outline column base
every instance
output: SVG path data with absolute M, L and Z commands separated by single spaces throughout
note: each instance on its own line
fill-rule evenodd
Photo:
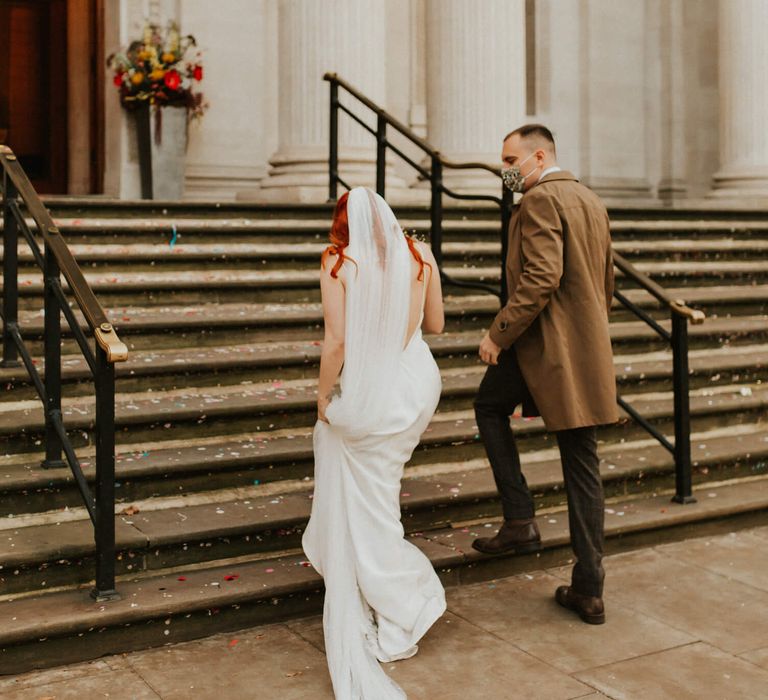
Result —
M 205 164 L 188 165 L 186 171 L 184 193 L 184 200 L 217 201 L 230 201 L 235 199 L 238 192 L 253 187 L 258 187 L 258 183 L 265 175 L 264 168 L 240 166 L 217 166 Z
M 657 188 L 658 198 L 666 201 L 673 200 L 686 199 L 688 190 L 686 184 L 683 180 L 675 178 L 671 179 L 667 178 L 661 180 Z
M 716 173 L 713 177 L 713 188 L 706 196 L 714 198 L 757 198 L 764 199 L 768 198 L 768 173 L 763 169 L 752 172 L 733 172 L 723 171 Z
M 582 183 L 594 191 L 595 193 L 604 198 L 629 199 L 647 199 L 652 198 L 652 191 L 649 183 L 643 178 L 628 178 L 618 177 L 614 178 L 604 177 L 586 177 L 580 179 Z
M 318 153 L 316 149 L 308 149 L 305 153 L 299 152 L 278 154 L 269 162 L 272 166 L 268 176 L 254 188 L 237 192 L 236 200 L 275 202 L 322 203 L 328 201 L 329 187 L 329 169 L 327 152 Z M 339 153 L 339 175 L 350 187 L 364 186 L 376 189 L 376 163 L 369 151 L 347 149 Z M 391 164 L 387 162 L 385 186 L 387 199 L 412 201 L 407 183 L 395 173 Z M 342 194 L 346 189 L 339 183 L 338 194 Z

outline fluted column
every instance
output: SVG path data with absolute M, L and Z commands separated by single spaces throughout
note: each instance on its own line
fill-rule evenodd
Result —
M 768 197 L 768 44 L 765 39 L 765 31 L 768 26 L 768 3 L 763 0 L 719 0 L 719 58 L 720 128 L 720 169 L 714 176 L 714 195 L 728 197 Z
M 583 0 L 578 40 L 580 56 L 579 67 L 581 88 L 580 143 L 581 159 L 579 174 L 581 181 L 603 197 L 619 199 L 648 199 L 652 193 L 648 167 L 649 139 L 649 120 L 656 119 L 648 110 L 648 102 L 658 100 L 658 94 L 649 90 L 647 35 L 649 31 L 648 4 L 637 0 Z
M 485 0 L 478 2 L 463 0 L 427 0 L 427 108 L 428 138 L 447 158 L 459 161 L 481 161 L 499 165 L 502 139 L 505 134 L 525 122 L 525 0 Z M 498 180 L 493 177 L 448 170 L 445 174 L 447 187 L 498 191 Z
M 659 163 L 661 176 L 658 185 L 658 195 L 660 199 L 671 200 L 684 198 L 687 193 L 687 142 L 685 129 L 686 113 L 686 76 L 684 32 L 685 28 L 683 0 L 657 0 L 652 7 L 654 16 L 659 18 L 655 28 L 658 32 L 660 41 L 660 111 L 661 123 Z
M 255 194 L 258 199 L 297 201 L 326 201 L 328 189 L 329 85 L 321 79 L 326 71 L 335 72 L 377 103 L 385 104 L 386 0 L 280 0 L 278 13 L 279 147 L 270 159 L 271 170 Z M 345 114 L 339 114 L 340 174 L 351 186 L 375 184 L 375 139 Z M 375 120 L 368 109 L 355 110 L 374 128 Z M 350 107 L 355 103 L 341 92 L 342 101 Z M 405 186 L 390 176 L 390 184 Z

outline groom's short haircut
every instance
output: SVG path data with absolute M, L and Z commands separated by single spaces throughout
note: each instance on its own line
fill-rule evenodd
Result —
M 554 155 L 556 151 L 554 137 L 550 129 L 541 124 L 534 123 L 524 125 L 510 132 L 504 137 L 503 141 L 505 141 L 514 135 L 519 135 L 520 139 L 535 148 L 542 148 L 549 151 Z

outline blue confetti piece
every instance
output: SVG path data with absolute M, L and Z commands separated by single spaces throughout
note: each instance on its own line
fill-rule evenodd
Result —
M 171 248 L 172 250 L 176 243 L 177 239 L 177 229 L 175 223 L 172 226 L 172 237 L 169 244 L 170 250 Z

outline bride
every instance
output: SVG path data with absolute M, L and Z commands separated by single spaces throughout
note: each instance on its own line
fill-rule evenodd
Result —
M 435 411 L 441 391 L 440 373 L 420 330 L 437 334 L 443 330 L 444 316 L 438 268 L 428 246 L 405 236 L 388 204 L 368 188 L 357 187 L 338 199 L 328 247 L 321 260 L 321 287 L 325 327 L 318 391 L 318 419 L 314 431 L 315 485 L 311 516 L 302 540 L 304 552 L 326 584 L 323 620 L 327 660 L 336 700 L 396 700 L 407 696 L 377 663 L 409 658 L 418 651 L 417 642 L 446 609 L 444 589 L 428 558 L 404 536 L 399 504 L 400 482 L 405 466 Z M 330 397 L 340 372 L 340 394 Z

